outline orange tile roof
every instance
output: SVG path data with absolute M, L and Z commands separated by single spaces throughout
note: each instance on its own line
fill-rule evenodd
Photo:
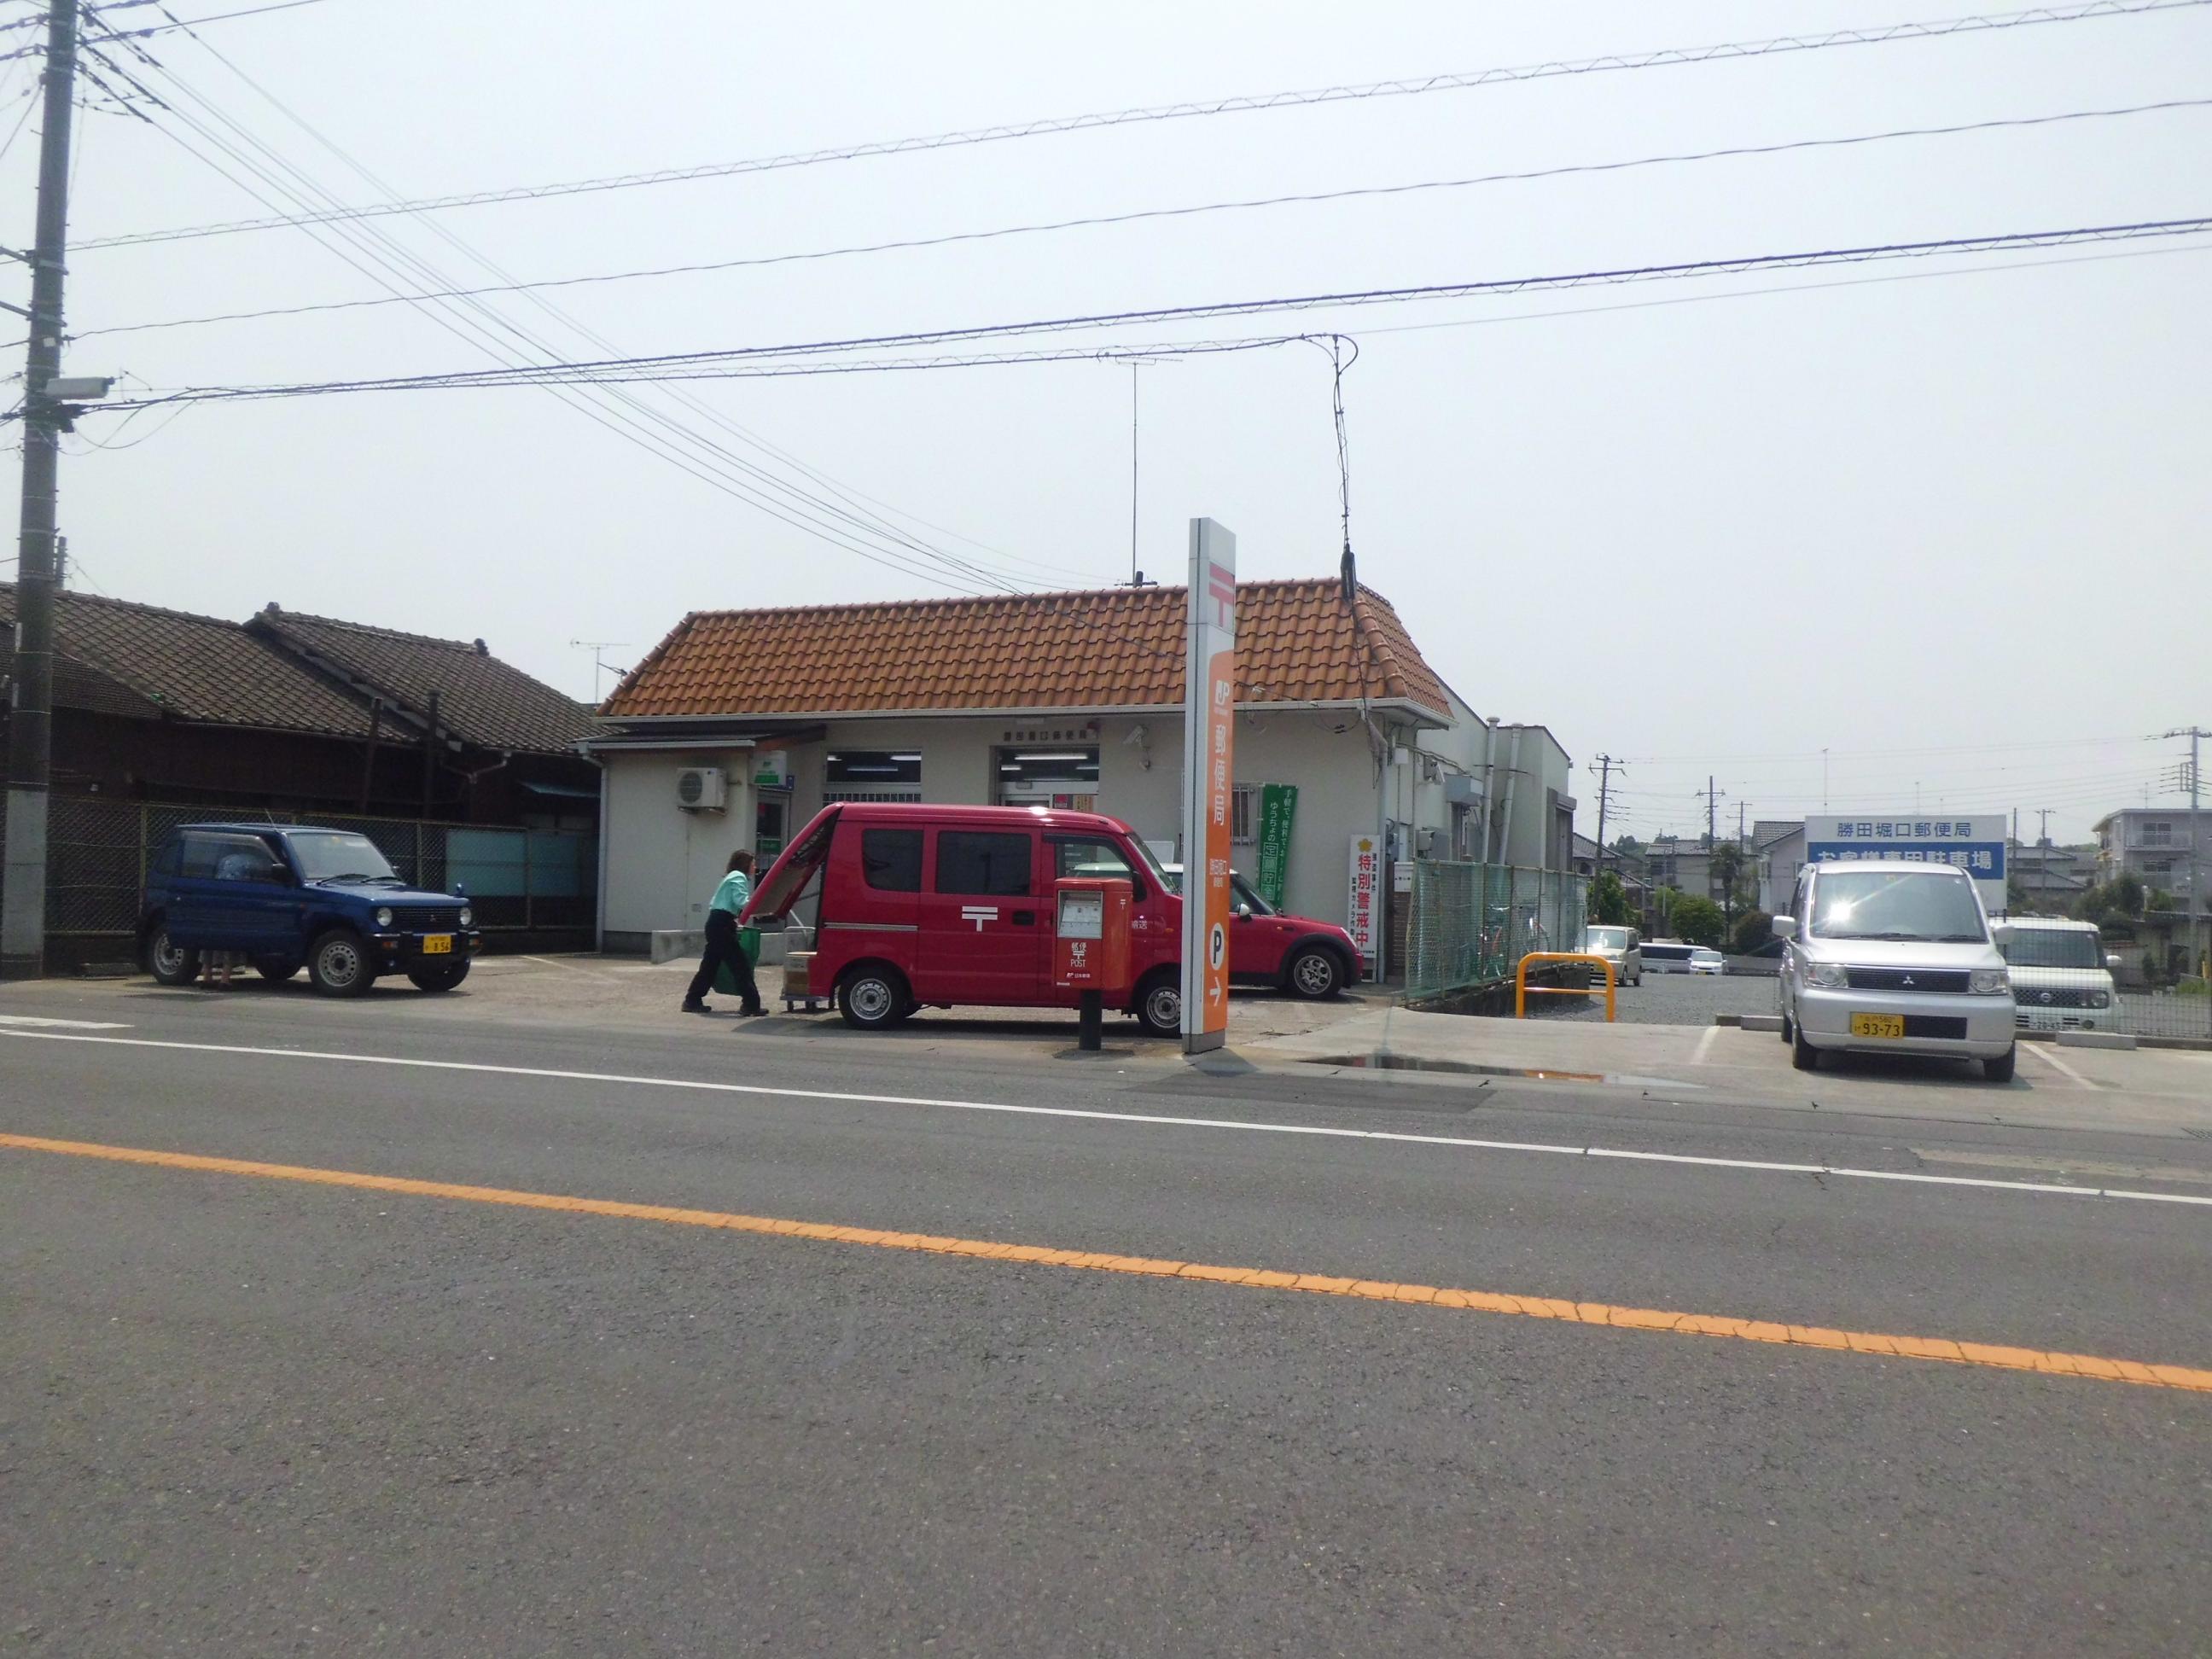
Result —
M 611 719 L 1177 706 L 1182 702 L 1185 596 L 1178 586 L 690 614 L 616 690 L 603 710 Z M 1254 581 L 1238 586 L 1238 702 L 1244 703 L 1398 702 L 1449 718 L 1449 696 L 1388 601 L 1364 586 L 1349 611 L 1335 580 Z

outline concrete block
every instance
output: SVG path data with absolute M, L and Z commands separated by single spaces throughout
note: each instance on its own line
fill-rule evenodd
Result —
M 704 951 L 703 930 L 656 930 L 652 933 L 649 953 L 651 961 L 656 965 L 678 960 L 696 960 Z M 761 966 L 780 965 L 787 958 L 787 938 L 783 933 L 763 933 L 758 962 Z
M 1739 1023 L 1741 1028 L 1747 1030 L 1770 1033 L 1779 1033 L 1783 1028 L 1783 1017 L 1778 1014 L 1746 1014 L 1740 1017 Z
M 2134 1034 L 2090 1030 L 2061 1030 L 2056 1038 L 2059 1046 L 2111 1049 L 2132 1050 L 2137 1047 L 2137 1039 Z
M 650 935 L 649 953 L 651 962 L 656 965 L 687 957 L 696 959 L 702 953 L 704 943 L 703 932 L 699 930 L 654 930 Z

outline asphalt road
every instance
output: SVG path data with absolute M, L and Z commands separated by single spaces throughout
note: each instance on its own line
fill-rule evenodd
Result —
M 413 1006 L 11 987 L 0 1017 L 94 1022 L 0 1030 L 0 1650 L 62 1653 L 928 1651 L 1013 1653 L 2203 1653 L 2212 1623 L 2211 1216 L 2212 1194 L 2212 1131 L 2152 1135 L 1967 1121 L 1932 1087 L 1925 1121 L 1768 1112 L 1559 1084 L 1188 1067 L 1153 1044 L 1083 1059 L 981 1036 L 920 1046 L 697 1020 L 613 1030 L 416 1015 Z M 1606 1327 L 1612 1308 L 1710 1315 L 1728 1336 Z M 1563 1299 L 1565 1318 L 1526 1317 L 1400 1285 Z M 1900 1357 L 1885 1334 L 1970 1345 L 1964 1364 Z M 2173 1367 L 2138 1384 L 2050 1372 L 2112 1361 Z M 120 1160 L 118 1147 L 239 1162 L 217 1168 Z M 1217 1268 L 1327 1277 L 1323 1295 Z M 1576 1156 L 1591 1144 L 1706 1163 Z M 1790 1173 L 1792 1162 L 1932 1181 Z

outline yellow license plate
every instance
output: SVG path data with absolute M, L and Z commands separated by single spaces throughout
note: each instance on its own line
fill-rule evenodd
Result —
M 1904 1016 L 1858 1013 L 1850 1017 L 1850 1035 L 1856 1037 L 1902 1039 L 1905 1034 Z
M 453 939 L 452 935 L 425 935 L 422 943 L 423 954 L 449 954 L 453 951 Z

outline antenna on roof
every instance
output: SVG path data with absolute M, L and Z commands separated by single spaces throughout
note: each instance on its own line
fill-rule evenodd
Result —
M 588 649 L 592 653 L 594 662 L 594 683 L 592 701 L 595 704 L 604 700 L 600 694 L 601 677 L 605 672 L 612 672 L 619 674 L 622 671 L 615 665 L 604 662 L 603 654 L 605 650 L 625 646 L 629 642 L 594 641 L 573 639 L 568 642 L 572 648 Z M 479 650 L 483 648 L 483 641 L 477 641 Z

